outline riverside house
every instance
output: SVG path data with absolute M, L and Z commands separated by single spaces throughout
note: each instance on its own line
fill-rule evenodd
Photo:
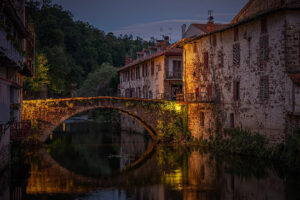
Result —
M 215 132 L 216 128 L 224 129 L 238 127 L 260 133 L 266 136 L 270 143 L 280 143 L 290 134 L 300 127 L 300 17 L 300 0 L 295 0 L 250 0 L 246 6 L 242 9 L 227 27 L 180 40 L 174 46 L 183 48 L 183 86 L 185 101 L 201 103 L 189 105 L 189 127 L 194 138 L 207 138 Z
M 7 165 L 9 157 L 10 129 L 12 121 L 17 122 L 21 120 L 22 94 L 22 76 L 33 76 L 34 52 L 34 27 L 28 23 L 28 10 L 25 5 L 25 0 L 1 0 L 0 3 L 0 170 Z
M 181 94 L 182 92 L 182 50 L 179 48 L 169 48 L 169 38 L 165 36 L 164 40 L 158 40 L 155 46 L 151 46 L 141 52 L 137 52 L 137 57 L 134 61 L 127 57 L 125 66 L 118 70 L 118 72 L 120 79 L 120 96 L 124 97 L 154 99 L 176 99 L 176 95 Z

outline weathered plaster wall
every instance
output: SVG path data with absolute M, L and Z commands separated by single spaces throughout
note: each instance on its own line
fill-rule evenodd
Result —
M 166 97 L 163 95 L 170 97 L 171 93 L 171 84 L 178 83 L 182 83 L 181 78 L 177 79 L 172 79 L 172 81 L 166 81 L 166 73 L 173 73 L 173 60 L 182 61 L 182 56 L 160 56 L 150 60 L 146 61 L 138 65 L 128 68 L 130 69 L 139 66 L 140 70 L 140 78 L 136 80 L 136 73 L 134 76 L 134 80 L 131 80 L 131 74 L 129 81 L 123 81 L 123 74 L 125 70 L 120 72 L 120 84 L 121 96 L 124 97 L 126 96 L 126 89 L 131 89 L 133 88 L 136 92 L 138 87 L 140 88 L 142 96 L 135 94 L 134 93 L 133 97 L 143 98 L 156 99 L 161 99 Z M 143 77 L 142 74 L 142 68 L 143 64 L 147 64 L 148 75 Z M 148 96 L 143 96 L 143 89 L 146 85 L 148 93 Z M 154 63 L 154 74 L 151 73 L 151 64 L 152 60 Z M 150 90 L 153 93 L 151 98 L 149 95 Z
M 140 69 L 139 69 L 140 74 L 139 79 L 136 79 L 135 75 L 134 74 L 135 79 L 131 81 L 131 74 L 130 76 L 130 80 L 128 81 L 124 81 L 122 75 L 124 71 L 120 72 L 120 84 L 121 96 L 124 97 L 126 96 L 126 92 L 125 94 L 126 89 L 134 88 L 136 92 L 138 87 L 140 88 L 141 92 L 141 96 L 137 96 L 140 98 L 145 98 L 143 95 L 143 87 L 147 85 L 148 91 L 152 91 L 153 97 L 155 99 L 157 98 L 158 94 L 163 93 L 164 93 L 164 85 L 163 83 L 165 75 L 165 63 L 164 56 L 159 56 L 161 57 L 154 58 L 153 60 L 149 60 L 145 62 L 138 65 Z M 148 76 L 143 77 L 142 70 L 142 64 L 147 64 Z M 154 75 L 151 74 L 151 61 L 154 61 Z M 136 67 L 138 66 L 134 66 L 132 67 Z
M 183 77 L 185 93 L 195 93 L 196 87 L 201 92 L 207 92 L 207 86 L 212 84 L 213 94 L 218 115 L 210 115 L 220 122 L 223 128 L 231 127 L 230 114 L 234 114 L 234 127 L 240 127 L 264 134 L 271 142 L 280 142 L 285 139 L 286 117 L 287 112 L 291 110 L 293 103 L 292 98 L 293 94 L 292 90 L 293 86 L 289 75 L 286 71 L 286 62 L 291 63 L 290 68 L 294 69 L 300 64 L 293 64 L 295 60 L 295 56 L 291 56 L 290 51 L 296 55 L 298 52 L 285 45 L 292 46 L 299 49 L 299 39 L 293 39 L 290 45 L 287 41 L 286 28 L 288 23 L 294 33 L 299 33 L 299 23 L 296 19 L 300 17 L 300 12 L 286 11 L 288 12 L 277 12 L 266 17 L 267 33 L 261 33 L 261 18 L 248 23 L 238 26 L 238 38 L 234 42 L 234 29 L 230 29 L 222 32 L 216 33 L 216 45 L 213 44 L 213 35 L 206 36 L 194 42 L 184 46 L 185 58 L 184 73 Z M 263 62 L 260 60 L 261 52 L 261 37 L 267 37 L 268 43 L 268 59 Z M 262 100 L 261 96 L 261 79 L 267 78 L 268 82 L 268 99 Z M 233 66 L 233 45 L 239 44 L 240 48 L 240 64 Z M 235 81 L 239 81 L 240 85 L 239 99 L 234 100 L 234 85 Z M 205 69 L 204 58 L 204 52 L 208 52 L 208 67 Z M 199 131 L 192 132 L 194 136 L 202 135 L 202 128 L 195 128 Z M 192 119 L 195 114 L 190 116 L 191 121 L 197 121 Z M 289 51 L 285 51 L 288 47 Z

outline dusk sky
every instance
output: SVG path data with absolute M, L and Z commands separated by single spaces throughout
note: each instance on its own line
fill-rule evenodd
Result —
M 98 28 L 107 32 L 112 32 L 116 34 L 130 34 L 148 39 L 152 36 L 160 39 L 160 35 L 169 35 L 173 41 L 180 39 L 181 31 L 181 25 L 184 23 L 188 24 L 193 23 L 206 23 L 208 15 L 208 10 L 213 10 L 213 14 L 215 18 L 215 22 L 221 22 L 225 23 L 230 21 L 249 0 L 163 0 L 152 0 L 148 1 L 142 0 L 53 0 L 53 2 L 61 5 L 66 9 L 72 12 L 75 20 L 80 20 L 85 21 Z

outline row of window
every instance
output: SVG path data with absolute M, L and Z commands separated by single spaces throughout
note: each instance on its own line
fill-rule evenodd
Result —
M 140 87 L 134 88 L 129 88 L 125 90 L 125 97 L 132 98 L 140 98 L 153 99 L 153 93 L 149 88 L 148 86 L 143 86 L 142 91 Z
M 136 67 L 132 67 L 132 68 L 123 72 L 121 72 L 121 79 L 120 81 L 122 82 L 138 80 L 141 78 L 141 74 L 143 78 L 144 77 L 154 76 L 155 72 L 155 63 L 152 61 L 149 67 L 148 64 L 145 63 L 141 65 Z M 173 77 L 182 78 L 182 62 L 178 60 L 173 60 L 173 71 L 171 75 Z M 157 70 L 156 71 L 156 76 L 158 76 L 158 72 L 161 71 L 161 65 L 159 64 L 157 65 L 156 66 Z
M 266 36 L 267 30 L 267 25 L 266 18 L 265 18 L 261 20 L 261 32 L 262 36 L 260 37 L 259 44 L 259 48 L 260 50 L 259 55 L 259 59 L 261 62 L 261 64 L 266 61 L 268 60 L 269 50 L 269 39 L 267 34 Z M 235 66 L 239 66 L 240 64 L 240 44 L 238 43 L 239 39 L 239 30 L 237 26 L 235 29 L 234 27 L 234 36 L 233 38 L 235 43 L 233 44 L 232 49 L 232 54 L 233 56 L 232 61 L 232 65 Z M 218 51 L 217 56 L 218 62 L 218 66 L 223 68 L 224 64 L 224 55 L 222 51 Z M 203 55 L 203 63 L 204 69 L 207 69 L 208 67 L 209 60 L 209 56 L 208 52 L 204 52 Z M 215 48 L 217 44 L 217 42 L 216 35 L 213 35 L 212 43 Z M 194 47 L 194 53 L 197 53 L 197 46 L 195 42 Z
M 141 66 L 133 67 L 131 69 L 121 72 L 121 77 L 120 81 L 123 82 L 129 81 L 132 80 L 139 80 L 141 77 L 142 74 L 142 77 L 149 77 L 149 76 L 151 72 L 151 76 L 154 76 L 155 66 L 154 67 L 154 62 L 151 62 L 150 69 L 149 68 L 148 64 L 142 64 Z M 159 65 L 157 65 L 157 71 L 161 71 L 161 66 Z
M 259 96 L 262 101 L 270 99 L 269 98 L 269 85 L 268 76 L 264 76 L 260 78 Z M 240 81 L 234 81 L 233 84 L 233 97 L 234 101 L 236 101 L 240 100 Z

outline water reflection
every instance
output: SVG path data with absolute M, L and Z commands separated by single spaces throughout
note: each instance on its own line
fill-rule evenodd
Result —
M 226 155 L 217 155 L 195 147 L 181 146 L 175 146 L 153 145 L 150 138 L 143 133 L 123 131 L 100 124 L 86 122 L 73 124 L 68 123 L 59 130 L 53 134 L 53 139 L 43 147 L 30 147 L 14 148 L 15 156 L 19 157 L 18 162 L 12 164 L 11 199 L 67 199 L 86 200 L 103 199 L 126 200 L 173 200 L 182 199 L 186 200 L 235 199 L 300 199 L 299 172 L 290 173 L 279 166 L 265 160 Z

